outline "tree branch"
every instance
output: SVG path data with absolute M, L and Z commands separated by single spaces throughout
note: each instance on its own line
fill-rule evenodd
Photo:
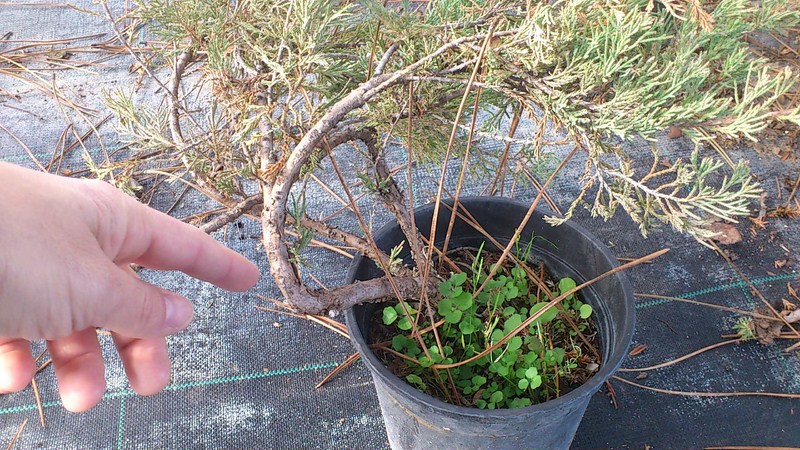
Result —
M 374 176 L 377 188 L 376 196 L 394 216 L 407 238 L 413 259 L 418 265 L 424 261 L 420 243 L 421 242 L 420 233 L 412 224 L 411 214 L 403 192 L 399 188 L 386 163 L 383 153 L 377 146 L 377 139 L 372 139 L 364 141 L 373 164 Z
M 393 86 L 406 80 L 410 74 L 444 53 L 465 43 L 484 40 L 486 34 L 464 37 L 448 42 L 423 58 L 398 71 L 373 77 L 346 95 L 329 108 L 326 114 L 309 129 L 288 157 L 285 164 L 270 186 L 265 182 L 261 184 L 265 199 L 261 219 L 264 246 L 274 280 L 289 304 L 303 311 L 319 311 L 330 309 L 320 302 L 320 298 L 312 293 L 307 287 L 303 286 L 292 264 L 284 238 L 284 227 L 286 220 L 286 206 L 291 188 L 298 178 L 301 170 L 323 139 L 330 134 L 349 113 L 363 106 L 376 95 Z M 516 29 L 493 34 L 497 37 L 514 34 Z M 329 136 L 329 145 L 335 144 Z
M 179 148 L 185 146 L 180 124 L 180 108 L 179 91 L 183 74 L 188 66 L 193 61 L 194 53 L 191 48 L 186 48 L 176 59 L 175 64 L 175 68 L 169 83 L 169 96 L 168 100 L 170 105 L 170 117 L 169 124 L 171 136 L 173 140 Z
M 381 59 L 378 64 L 375 70 L 375 75 L 378 76 L 382 74 L 391 57 L 397 49 L 399 44 L 393 43 L 386 51 Z
M 263 200 L 263 196 L 260 193 L 246 198 L 235 205 L 226 208 L 225 212 L 215 217 L 215 218 L 199 227 L 204 233 L 210 233 L 219 229 L 237 219 L 244 214 L 261 205 Z
M 382 252 L 375 254 L 367 241 L 363 238 L 340 229 L 332 225 L 303 216 L 301 219 L 299 226 L 310 230 L 321 236 L 343 243 L 376 262 L 382 261 L 387 267 L 391 266 L 389 256 Z M 397 268 L 396 274 L 402 276 L 411 276 L 411 270 L 402 265 Z M 288 215 L 287 220 L 288 224 L 297 226 L 294 216 Z

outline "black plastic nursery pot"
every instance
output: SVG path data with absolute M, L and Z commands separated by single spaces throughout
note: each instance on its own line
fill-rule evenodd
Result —
M 372 315 L 384 305 L 370 304 L 356 306 L 347 312 L 346 318 L 352 339 L 373 378 L 391 447 L 395 449 L 565 449 L 569 447 L 591 397 L 621 365 L 633 337 L 635 316 L 633 290 L 625 274 L 617 273 L 581 290 L 582 300 L 592 305 L 599 333 L 602 362 L 598 372 L 583 385 L 554 400 L 522 408 L 485 410 L 448 404 L 418 390 L 390 372 L 370 349 L 368 338 L 371 333 Z M 579 283 L 604 273 L 618 265 L 608 248 L 581 226 L 568 222 L 555 228 L 543 221 L 543 212 L 536 210 L 519 238 L 524 246 L 533 236 L 542 237 L 534 239 L 532 257 L 543 262 L 555 278 L 570 276 Z M 492 197 L 461 198 L 460 202 L 481 226 L 502 245 L 508 244 L 530 206 L 506 198 Z M 486 240 L 484 235 L 457 217 L 448 248 L 477 247 Z M 382 275 L 382 271 L 368 258 L 355 257 L 348 274 L 348 282 L 371 279 Z M 406 238 L 394 221 L 374 234 L 378 247 L 387 252 Z M 426 205 L 415 210 L 416 225 L 426 237 L 430 236 L 434 205 Z M 441 248 L 451 214 L 449 209 L 441 206 L 437 223 L 436 245 Z M 407 250 L 402 256 L 409 260 Z

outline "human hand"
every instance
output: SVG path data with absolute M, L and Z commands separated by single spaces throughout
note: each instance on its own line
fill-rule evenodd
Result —
M 104 182 L 64 178 L 33 171 L 0 162 L 0 394 L 18 391 L 26 387 L 34 375 L 35 367 L 28 340 L 45 339 L 53 362 L 63 405 L 70 411 L 83 411 L 97 405 L 105 391 L 104 364 L 95 328 L 101 326 L 110 330 L 132 388 L 141 395 L 155 394 L 166 386 L 170 377 L 170 364 L 164 337 L 188 327 L 194 310 L 187 299 L 139 280 L 129 266 L 130 262 L 160 270 L 177 270 L 225 289 L 236 291 L 247 290 L 257 282 L 259 274 L 256 266 L 196 228 L 149 208 Z

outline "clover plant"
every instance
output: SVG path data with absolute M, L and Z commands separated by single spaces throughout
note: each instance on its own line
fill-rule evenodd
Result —
M 436 309 L 441 349 L 437 344 L 433 333 L 429 331 L 421 335 L 428 351 L 424 352 L 410 331 L 415 320 L 420 330 L 430 330 L 430 322 L 424 317 L 417 318 L 418 311 L 408 302 L 387 306 L 382 310 L 382 322 L 394 333 L 390 348 L 408 357 L 392 365 L 407 382 L 420 390 L 441 398 L 451 398 L 451 393 L 444 395 L 431 366 L 435 364 L 450 364 L 470 358 L 500 340 L 547 304 L 544 293 L 533 284 L 522 266 L 512 264 L 486 282 L 486 277 L 491 268 L 487 267 L 481 246 L 468 272 L 452 273 L 438 285 L 440 296 Z M 562 313 L 554 305 L 526 329 L 489 354 L 466 364 L 448 369 L 459 395 L 454 403 L 488 409 L 523 407 L 556 397 L 585 380 L 573 373 L 580 363 L 594 367 L 600 363 L 587 356 L 577 333 L 594 337 L 591 306 L 574 295 L 562 301 Z M 576 283 L 572 278 L 564 277 L 552 282 L 552 295 L 556 296 L 575 287 Z M 573 329 L 563 315 L 568 315 L 577 328 Z M 475 296 L 478 287 L 485 282 L 487 286 Z

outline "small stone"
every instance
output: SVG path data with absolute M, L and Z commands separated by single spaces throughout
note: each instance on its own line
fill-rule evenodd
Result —
M 278 322 L 274 322 L 273 325 L 273 327 L 278 328 L 282 327 L 282 324 Z

